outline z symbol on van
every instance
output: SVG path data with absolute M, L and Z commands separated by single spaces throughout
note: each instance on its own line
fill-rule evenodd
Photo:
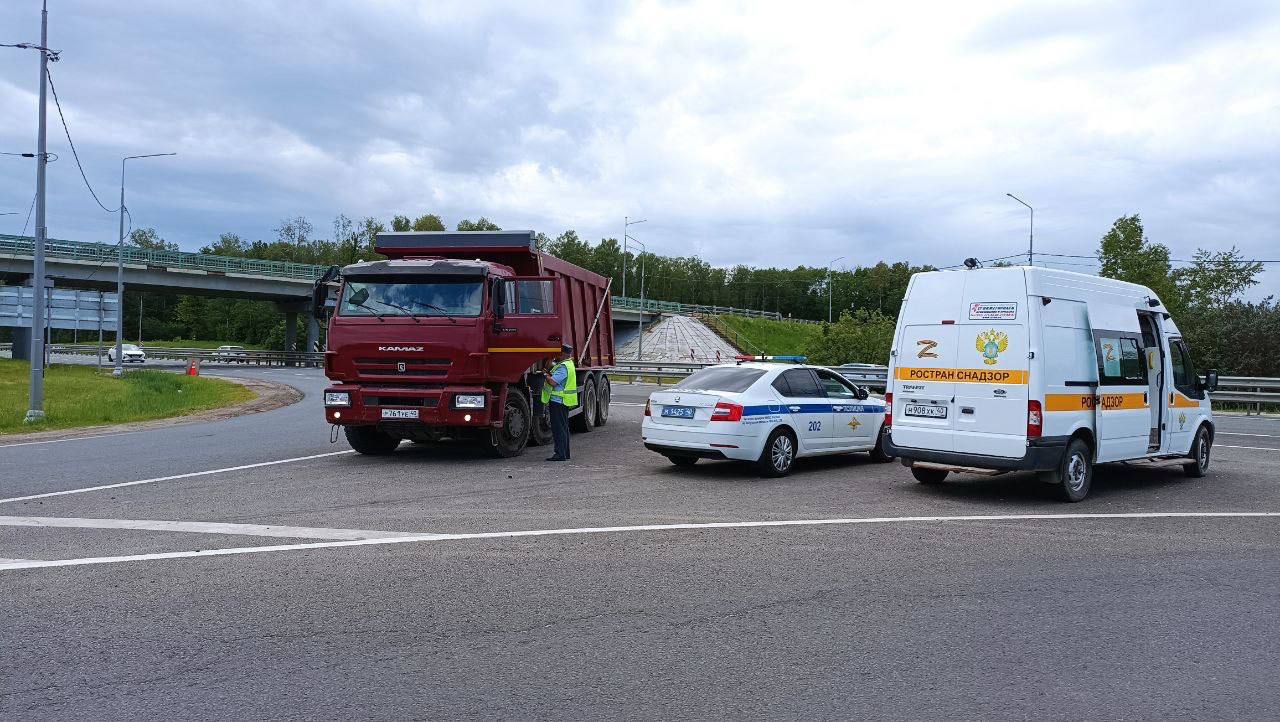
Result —
M 923 340 L 917 340 L 917 344 L 922 347 L 918 352 L 918 358 L 938 358 L 938 354 L 934 353 L 932 350 L 938 346 L 938 342 L 931 340 L 925 339 Z
M 993 365 L 997 363 L 999 353 L 1004 352 L 1008 346 L 1008 338 L 1006 333 L 992 329 L 977 335 L 975 342 L 976 350 L 982 353 L 984 364 Z

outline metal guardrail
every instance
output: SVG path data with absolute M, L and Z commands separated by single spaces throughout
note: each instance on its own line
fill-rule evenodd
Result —
M 179 348 L 143 345 L 142 349 L 149 359 L 159 359 L 184 361 L 197 358 L 202 363 L 213 363 L 227 365 L 284 366 L 320 366 L 323 362 L 323 353 L 315 352 L 291 352 L 268 350 L 239 350 L 231 352 L 219 351 L 213 349 Z M 89 355 L 97 355 L 101 349 L 103 359 L 114 348 L 114 344 L 104 344 L 101 348 L 95 344 L 50 344 L 50 353 Z

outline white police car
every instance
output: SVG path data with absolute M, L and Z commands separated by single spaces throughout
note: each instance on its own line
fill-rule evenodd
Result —
M 828 368 L 797 364 L 743 362 L 733 365 L 709 366 L 689 376 L 675 388 L 652 393 L 646 404 L 641 436 L 647 449 L 660 453 L 679 466 L 692 466 L 700 458 L 737 460 L 755 462 L 764 476 L 786 476 L 797 457 L 869 451 L 878 462 L 892 460 L 882 450 L 881 431 L 885 415 L 885 401 Z M 782 360 L 804 357 L 742 357 Z

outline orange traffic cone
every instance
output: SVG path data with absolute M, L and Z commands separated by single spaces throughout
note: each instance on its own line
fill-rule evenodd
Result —
M 188 362 L 187 371 L 187 376 L 199 376 L 199 359 L 195 358 L 191 358 Z

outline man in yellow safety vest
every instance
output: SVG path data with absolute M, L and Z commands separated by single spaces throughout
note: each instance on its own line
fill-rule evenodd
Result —
M 577 392 L 576 367 L 572 359 L 573 347 L 567 344 L 562 346 L 557 362 L 550 371 L 544 371 L 545 381 L 542 391 L 541 400 L 550 412 L 551 429 L 554 443 L 554 453 L 546 461 L 564 461 L 570 459 L 570 450 L 568 416 L 569 410 L 578 405 Z

